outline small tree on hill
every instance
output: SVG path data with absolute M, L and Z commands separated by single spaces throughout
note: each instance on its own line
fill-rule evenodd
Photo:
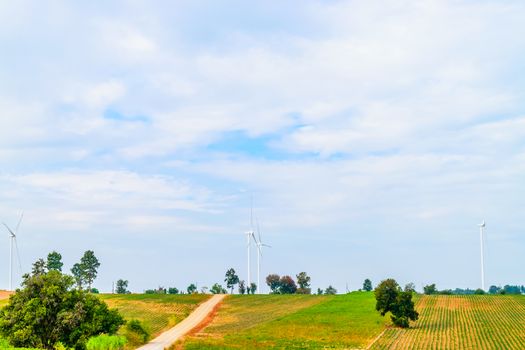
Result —
M 310 282 L 311 280 L 310 276 L 308 276 L 306 272 L 300 272 L 300 273 L 296 275 L 297 281 L 298 286 L 299 284 L 299 288 L 297 290 L 297 294 L 311 294 Z
M 280 282 L 279 293 L 282 294 L 295 294 L 297 290 L 297 287 L 295 282 L 290 276 L 286 275 L 281 277 Z
M 127 289 L 128 285 L 128 281 L 126 280 L 119 279 L 116 283 L 116 290 L 115 290 L 117 294 L 127 294 L 129 293 Z
M 187 293 L 190 294 L 194 294 L 197 290 L 197 289 L 196 285 L 192 283 L 193 284 L 190 284 L 187 288 Z
M 231 268 L 226 272 L 225 276 L 225 280 L 224 281 L 226 282 L 227 288 L 229 288 L 231 292 L 232 295 L 233 293 L 233 289 L 235 285 L 239 283 L 239 278 L 234 269 L 232 268 Z
M 333 295 L 337 294 L 337 290 L 333 287 L 330 285 L 329 285 L 324 292 L 324 294 L 329 295 Z
M 252 295 L 255 294 L 255 293 L 257 289 L 257 285 L 255 284 L 257 283 L 251 282 L 249 287 L 248 290 Z
M 436 285 L 437 284 L 431 284 L 423 287 L 424 294 L 429 295 L 433 295 L 438 293 L 438 291 Z
M 317 291 L 317 295 L 323 295 L 324 292 L 323 291 L 321 288 L 318 288 Z
M 279 293 L 280 281 L 280 276 L 277 274 L 271 274 L 266 277 L 266 282 L 269 287 L 270 287 L 272 295 L 273 294 L 277 294 Z
M 404 328 L 409 327 L 409 321 L 412 320 L 414 321 L 418 319 L 418 313 L 415 309 L 412 299 L 413 291 L 402 291 L 397 282 L 393 279 L 388 279 L 381 282 L 374 291 L 376 299 L 376 310 L 379 311 L 382 316 L 385 316 L 388 311 L 392 313 L 391 318 L 394 325 Z
M 372 291 L 373 288 L 371 280 L 367 278 L 367 279 L 364 280 L 363 286 L 363 290 L 366 291 Z
M 225 294 L 227 293 L 226 289 L 223 288 L 220 284 L 216 283 L 210 288 L 210 292 L 213 294 Z
M 42 259 L 38 259 L 34 264 L 33 262 L 32 273 L 34 275 L 42 275 L 46 273 L 47 271 L 46 266 L 46 262 Z
M 179 290 L 178 289 L 174 287 L 170 287 L 169 289 L 168 287 L 168 294 L 173 295 L 179 294 Z
M 46 265 L 48 270 L 51 271 L 51 270 L 62 271 L 63 264 L 61 260 L 62 260 L 62 256 L 58 252 L 54 251 L 50 253 L 49 252 L 47 259 L 47 263 Z
M 89 291 L 90 290 L 93 282 L 96 278 L 98 273 L 98 268 L 100 267 L 100 263 L 96 257 L 93 251 L 89 250 L 84 253 L 84 254 L 80 262 L 82 273 L 83 279 L 87 285 Z
M 239 294 L 244 295 L 246 293 L 246 289 L 245 282 L 244 280 L 240 280 L 238 284 L 238 286 Z

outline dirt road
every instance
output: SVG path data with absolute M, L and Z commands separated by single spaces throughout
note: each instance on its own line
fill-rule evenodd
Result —
M 215 295 L 208 300 L 197 307 L 189 316 L 174 327 L 162 334 L 150 342 L 136 350 L 163 350 L 173 344 L 183 336 L 188 333 L 206 319 L 207 316 L 212 312 L 215 307 L 226 295 Z

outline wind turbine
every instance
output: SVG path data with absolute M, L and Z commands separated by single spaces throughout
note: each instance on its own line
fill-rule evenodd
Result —
M 477 224 L 480 228 L 480 240 L 481 260 L 481 278 L 482 290 L 485 290 L 485 283 L 484 264 L 484 230 L 486 226 L 485 221 L 484 219 L 481 224 Z
M 21 222 L 23 217 L 23 212 L 14 231 L 6 224 L 4 222 L 3 224 L 6 228 L 10 234 L 10 261 L 9 284 L 9 290 L 12 291 L 13 277 L 13 250 L 14 246 L 15 248 L 20 271 L 21 269 L 21 265 L 18 247 L 17 242 L 17 235 L 19 228 Z
M 255 234 L 253 228 L 253 196 L 251 200 L 250 217 L 250 230 L 246 231 L 245 233 L 247 237 L 247 286 L 249 287 L 251 283 L 251 259 L 250 255 L 251 247 L 251 241 L 252 237 L 255 241 Z
M 262 255 L 262 247 L 266 247 L 271 248 L 269 245 L 262 243 L 261 234 L 258 221 L 256 217 L 257 228 L 258 237 L 258 241 L 253 235 L 253 238 L 257 247 L 258 252 L 257 259 L 257 288 L 259 292 L 259 294 L 261 293 L 260 274 L 260 262 Z

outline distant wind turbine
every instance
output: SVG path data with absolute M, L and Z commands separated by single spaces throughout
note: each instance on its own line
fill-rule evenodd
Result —
M 483 220 L 481 224 L 477 225 L 480 227 L 480 240 L 481 260 L 481 280 L 482 290 L 485 290 L 485 282 L 484 263 L 484 230 L 486 226 L 485 220 Z
M 260 261 L 262 257 L 262 247 L 266 247 L 271 248 L 269 245 L 262 243 L 261 234 L 258 219 L 256 219 L 257 225 L 258 240 L 253 237 L 258 250 L 257 261 L 257 280 L 258 284 L 257 285 L 257 289 L 259 294 L 261 293 L 260 274 Z
M 253 196 L 251 200 L 250 217 L 250 228 L 249 230 L 245 232 L 247 239 L 247 286 L 249 287 L 251 283 L 251 259 L 250 255 L 251 247 L 251 240 L 254 239 L 255 241 L 255 234 L 253 228 Z
M 13 282 L 13 248 L 17 249 L 16 250 L 16 254 L 19 267 L 20 271 L 21 269 L 21 265 L 19 252 L 17 242 L 17 236 L 20 225 L 23 218 L 23 213 L 22 213 L 19 220 L 17 225 L 14 231 L 6 224 L 4 222 L 3 224 L 6 228 L 10 234 L 10 258 L 9 281 L 9 291 L 13 290 L 12 286 Z

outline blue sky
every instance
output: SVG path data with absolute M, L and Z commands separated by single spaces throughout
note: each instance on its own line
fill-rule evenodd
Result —
M 522 32 L 525 5 L 519 1 L 316 1 L 286 2 L 206 1 L 81 3 L 0 2 L 0 220 L 15 226 L 20 210 L 26 214 L 18 237 L 24 271 L 51 250 L 60 250 L 69 269 L 88 248 L 94 250 L 102 264 L 96 286 L 106 292 L 117 278 L 128 279 L 134 292 L 159 286 L 184 288 L 191 282 L 206 287 L 223 280 L 224 272 L 232 266 L 246 279 L 245 231 L 249 228 L 250 195 L 266 242 L 273 246 L 264 252 L 262 273 L 295 274 L 303 270 L 311 274 L 313 287 L 359 288 L 366 277 L 377 281 L 389 277 L 421 286 L 432 282 L 443 288 L 480 286 L 478 222 L 487 220 L 487 284 L 525 284 L 519 260 L 525 248 L 521 222 L 525 207 L 525 118 L 523 69 L 525 42 Z M 0 246 L 0 289 L 8 287 L 8 233 Z

